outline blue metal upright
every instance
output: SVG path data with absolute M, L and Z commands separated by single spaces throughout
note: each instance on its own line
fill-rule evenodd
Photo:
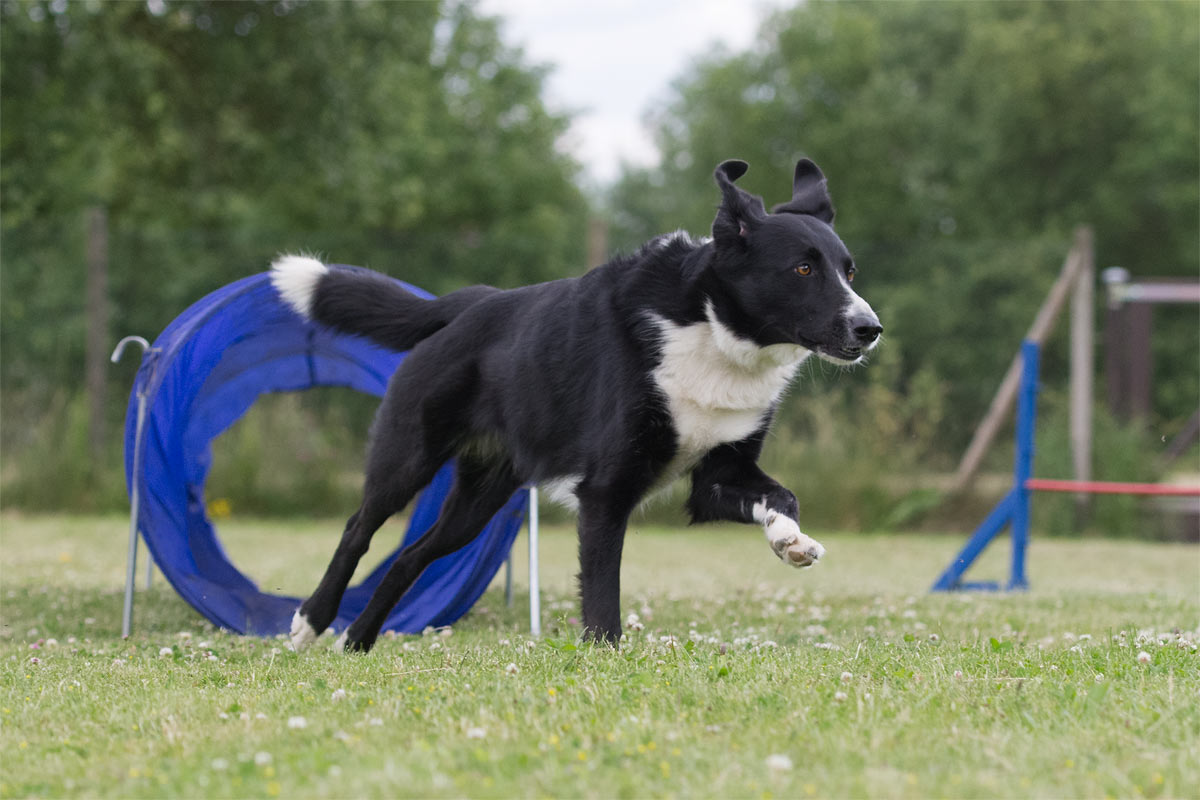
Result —
M 1028 583 L 1025 571 L 1025 558 L 1029 537 L 1030 493 L 1027 484 L 1032 475 L 1040 348 L 1036 342 L 1025 340 L 1021 349 L 1023 367 L 1018 399 L 1013 487 L 994 508 L 975 531 L 962 549 L 931 587 L 931 591 L 976 590 L 996 591 L 1000 588 L 997 582 L 965 582 L 961 579 L 966 571 L 998 533 L 1011 523 L 1012 529 L 1011 574 L 1006 588 L 1011 591 L 1028 589 Z

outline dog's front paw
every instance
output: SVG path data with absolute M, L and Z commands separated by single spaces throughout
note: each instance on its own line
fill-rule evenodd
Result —
M 773 551 L 785 563 L 795 567 L 809 567 L 824 555 L 824 547 L 815 540 L 802 533 L 794 520 L 777 513 L 770 513 L 764 524 L 765 533 Z

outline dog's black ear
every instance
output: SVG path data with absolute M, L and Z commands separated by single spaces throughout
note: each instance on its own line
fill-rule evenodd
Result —
M 718 241 L 730 241 L 742 239 L 765 219 L 766 213 L 761 199 L 742 190 L 733 183 L 750 168 L 746 162 L 739 160 L 727 160 L 718 165 L 714 174 L 716 181 L 722 192 L 722 202 L 713 223 L 712 230 L 714 239 Z
M 805 158 L 799 160 L 796 166 L 793 181 L 793 196 L 790 201 L 773 208 L 772 213 L 794 213 L 814 216 L 832 226 L 835 213 L 827 188 L 827 180 L 817 165 L 811 160 Z

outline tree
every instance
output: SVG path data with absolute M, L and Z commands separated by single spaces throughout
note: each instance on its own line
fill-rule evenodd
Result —
M 680 79 L 653 125 L 663 159 L 655 169 L 626 171 L 610 195 L 616 240 L 628 247 L 656 231 L 710 226 L 715 198 L 711 170 L 723 158 L 743 157 L 753 166 L 742 182 L 772 203 L 786 198 L 791 167 L 800 154 L 814 158 L 826 172 L 838 211 L 837 226 L 862 265 L 863 291 L 882 313 L 889 347 L 902 354 L 896 389 L 906 392 L 911 376 L 934 373 L 945 387 L 947 419 L 937 432 L 943 454 L 956 454 L 983 410 L 1069 246 L 1071 228 L 1082 221 L 1094 225 L 1102 265 L 1120 263 L 1143 275 L 1200 275 L 1200 63 L 1200 7 L 1193 3 L 980 3 L 858 2 L 802 4 L 768 18 L 749 52 L 709 58 Z M 1164 320 L 1158 336 L 1161 363 L 1160 410 L 1168 419 L 1194 410 L 1197 374 L 1194 314 L 1191 319 Z M 1046 372 L 1057 369 L 1061 353 L 1050 350 Z
M 3 206 L 2 374 L 8 391 L 47 377 L 52 385 L 69 385 L 82 360 L 82 221 L 85 208 L 102 205 L 109 216 L 114 316 L 124 330 L 151 335 L 206 291 L 261 269 L 280 250 L 316 250 L 337 261 L 368 264 L 439 292 L 475 281 L 511 285 L 568 274 L 582 268 L 587 204 L 574 182 L 578 167 L 555 148 L 568 120 L 547 111 L 540 98 L 544 73 L 499 39 L 496 22 L 459 3 L 156 2 L 94 4 L 5 0 L 0 35 L 3 130 L 0 139 L 0 202 Z
M 0 376 L 5 408 L 0 430 L 9 502 L 112 508 L 122 503 L 115 434 L 111 459 L 88 458 L 86 416 L 78 399 L 84 356 L 85 219 L 90 208 L 106 210 L 112 333 L 153 336 L 194 301 L 225 283 L 263 270 L 280 251 L 318 252 L 331 261 L 372 266 L 438 293 L 478 281 L 509 286 L 571 274 L 583 269 L 588 203 L 576 184 L 577 166 L 556 147 L 568 120 L 547 110 L 541 99 L 545 71 L 502 42 L 495 22 L 466 3 L 307 2 L 303 0 L 96 2 L 0 0 L 0 249 Z M 122 413 L 132 365 L 109 371 L 121 390 L 108 392 L 112 422 Z M 321 409 L 321 397 L 304 398 Z

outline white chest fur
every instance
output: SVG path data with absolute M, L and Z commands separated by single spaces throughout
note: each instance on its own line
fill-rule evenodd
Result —
M 712 448 L 724 443 L 740 441 L 756 431 L 771 407 L 779 400 L 801 363 L 811 352 L 797 345 L 783 344 L 763 347 L 739 337 L 718 321 L 710 304 L 705 322 L 681 326 L 660 318 L 655 320 L 662 333 L 662 360 L 654 373 L 654 379 L 665 397 L 677 433 L 679 449 L 671 472 L 687 469 Z

